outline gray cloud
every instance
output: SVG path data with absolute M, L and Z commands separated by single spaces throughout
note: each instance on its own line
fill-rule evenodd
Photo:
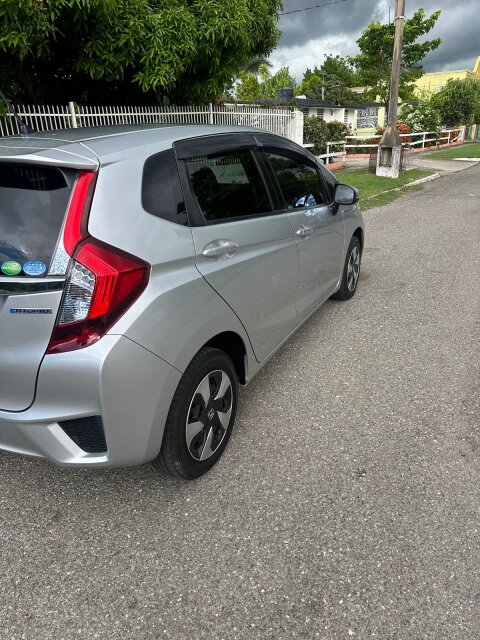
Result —
M 294 76 L 300 81 L 306 68 L 321 64 L 325 54 L 353 55 L 359 51 L 356 42 L 362 30 L 373 20 L 388 21 L 389 7 L 393 16 L 396 0 L 348 0 L 342 3 L 280 17 L 279 25 L 282 33 L 278 46 L 271 58 L 275 70 L 283 66 L 289 66 Z M 443 44 L 425 59 L 423 64 L 427 71 L 439 71 L 449 69 L 471 69 L 480 50 L 479 22 L 480 8 L 480 0 L 462 0 L 454 2 L 441 2 L 437 0 L 406 0 L 407 17 L 411 16 L 416 9 L 423 7 L 428 14 L 440 8 L 442 13 L 435 27 L 424 39 L 440 37 Z M 289 11 L 323 3 L 330 0 L 284 0 L 284 10 Z

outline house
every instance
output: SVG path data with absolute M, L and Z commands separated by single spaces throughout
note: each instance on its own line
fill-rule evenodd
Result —
M 437 93 L 442 91 L 449 79 L 466 79 L 468 78 L 480 80 L 480 56 L 478 56 L 475 63 L 473 70 L 458 70 L 427 73 L 416 81 L 416 90 L 420 92 L 425 91 L 429 93 Z
M 357 134 L 372 133 L 372 135 L 379 126 L 384 126 L 385 110 L 382 104 L 374 102 L 343 105 L 337 104 L 333 101 L 325 100 L 309 99 L 303 96 L 297 96 L 287 100 L 283 99 L 256 101 L 245 103 L 251 105 L 277 107 L 286 106 L 294 106 L 303 113 L 305 117 L 316 116 L 328 122 L 333 120 L 343 122 L 351 127 L 353 133 Z

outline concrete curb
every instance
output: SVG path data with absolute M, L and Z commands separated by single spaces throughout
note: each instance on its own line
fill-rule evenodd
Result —
M 422 184 L 436 179 L 441 177 L 442 173 L 436 173 L 419 179 L 411 182 L 402 186 L 391 189 L 386 190 L 365 198 L 365 200 L 369 200 L 377 197 L 384 194 L 392 192 L 401 191 L 410 187 Z

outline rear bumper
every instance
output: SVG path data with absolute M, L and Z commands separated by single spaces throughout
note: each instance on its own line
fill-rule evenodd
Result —
M 181 374 L 175 368 L 124 336 L 107 335 L 94 345 L 75 352 L 45 356 L 40 369 L 35 400 L 28 410 L 21 412 L 0 412 L 0 450 L 44 458 L 62 466 L 81 467 L 117 467 L 142 464 L 156 457 L 160 449 L 166 417 Z M 102 418 L 107 450 L 101 453 L 86 453 L 61 429 L 60 422 L 97 415 Z

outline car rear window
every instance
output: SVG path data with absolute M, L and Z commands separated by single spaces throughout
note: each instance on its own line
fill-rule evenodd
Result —
M 7 275 L 43 275 L 47 272 L 57 244 L 68 204 L 76 172 L 50 167 L 8 164 L 0 163 L 0 277 Z M 23 268 L 19 272 L 18 265 Z

